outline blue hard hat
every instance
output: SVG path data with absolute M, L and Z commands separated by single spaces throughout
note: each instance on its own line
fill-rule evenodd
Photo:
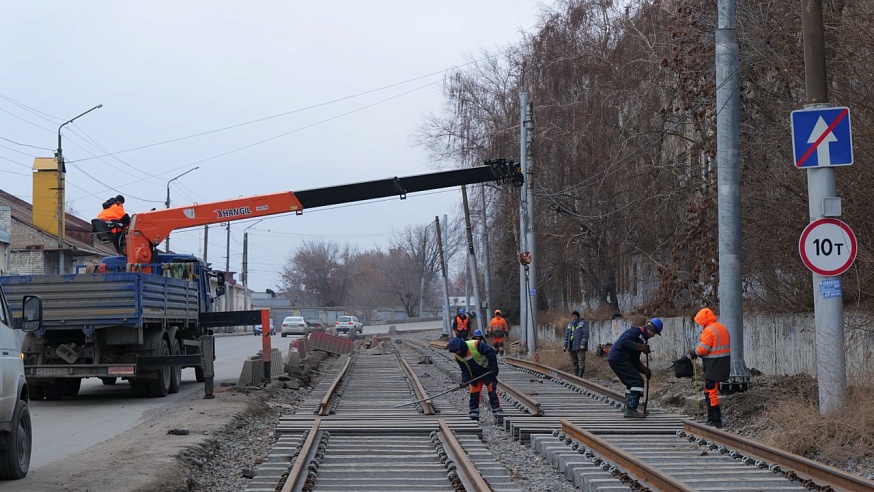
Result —
M 458 315 L 464 315 L 466 312 L 467 311 L 463 308 L 461 308 L 458 313 L 460 314 Z
M 661 334 L 663 327 L 663 323 L 661 319 L 659 318 L 653 318 L 648 321 L 648 323 L 652 325 L 656 332 L 656 334 L 661 335 Z
M 455 353 L 459 351 L 465 344 L 461 338 L 456 337 L 451 339 L 448 343 L 447 347 L 448 351 Z
M 480 337 L 484 336 L 483 335 L 482 331 L 480 329 L 476 329 L 473 334 L 476 338 L 478 336 Z

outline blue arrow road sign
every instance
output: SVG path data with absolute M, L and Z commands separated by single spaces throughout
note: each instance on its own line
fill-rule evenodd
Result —
M 823 167 L 851 165 L 853 161 L 851 129 L 849 107 L 834 107 L 792 111 L 791 118 L 794 163 L 799 168 Z

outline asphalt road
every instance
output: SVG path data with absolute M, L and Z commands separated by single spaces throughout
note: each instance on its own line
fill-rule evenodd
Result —
M 51 401 L 46 400 L 32 401 L 30 407 L 33 424 L 33 449 L 30 469 L 34 470 L 79 452 L 131 429 L 155 412 L 163 412 L 177 405 L 188 397 L 198 393 L 203 395 L 203 384 L 195 382 L 194 369 L 185 369 L 182 374 L 183 380 L 179 393 L 162 398 L 136 398 L 132 396 L 128 382 L 120 380 L 117 384 L 107 386 L 97 379 L 84 379 L 78 397 Z M 216 336 L 215 383 L 217 389 L 222 382 L 237 383 L 244 360 L 258 353 L 262 347 L 261 337 L 240 334 L 233 336 Z M 440 330 L 442 321 L 396 324 L 398 331 L 415 330 Z M 288 343 L 299 337 L 274 335 L 271 339 L 272 348 L 280 348 L 284 356 L 288 352 Z M 387 333 L 390 325 L 364 326 L 363 335 Z

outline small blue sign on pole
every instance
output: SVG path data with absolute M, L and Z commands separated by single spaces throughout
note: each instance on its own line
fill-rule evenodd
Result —
M 832 278 L 820 281 L 820 292 L 825 299 L 838 297 L 842 297 L 842 290 L 840 278 Z
M 849 107 L 834 107 L 799 110 L 791 112 L 791 121 L 794 164 L 797 168 L 802 168 L 842 166 L 853 165 L 852 137 Z

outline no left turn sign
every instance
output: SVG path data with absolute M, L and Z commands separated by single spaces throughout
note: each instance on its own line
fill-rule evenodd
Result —
M 803 262 L 813 272 L 823 276 L 838 276 L 845 272 L 854 262 L 857 252 L 857 243 L 855 235 L 848 225 L 840 220 L 828 218 L 822 218 L 812 222 L 803 230 L 799 243 L 799 250 Z

